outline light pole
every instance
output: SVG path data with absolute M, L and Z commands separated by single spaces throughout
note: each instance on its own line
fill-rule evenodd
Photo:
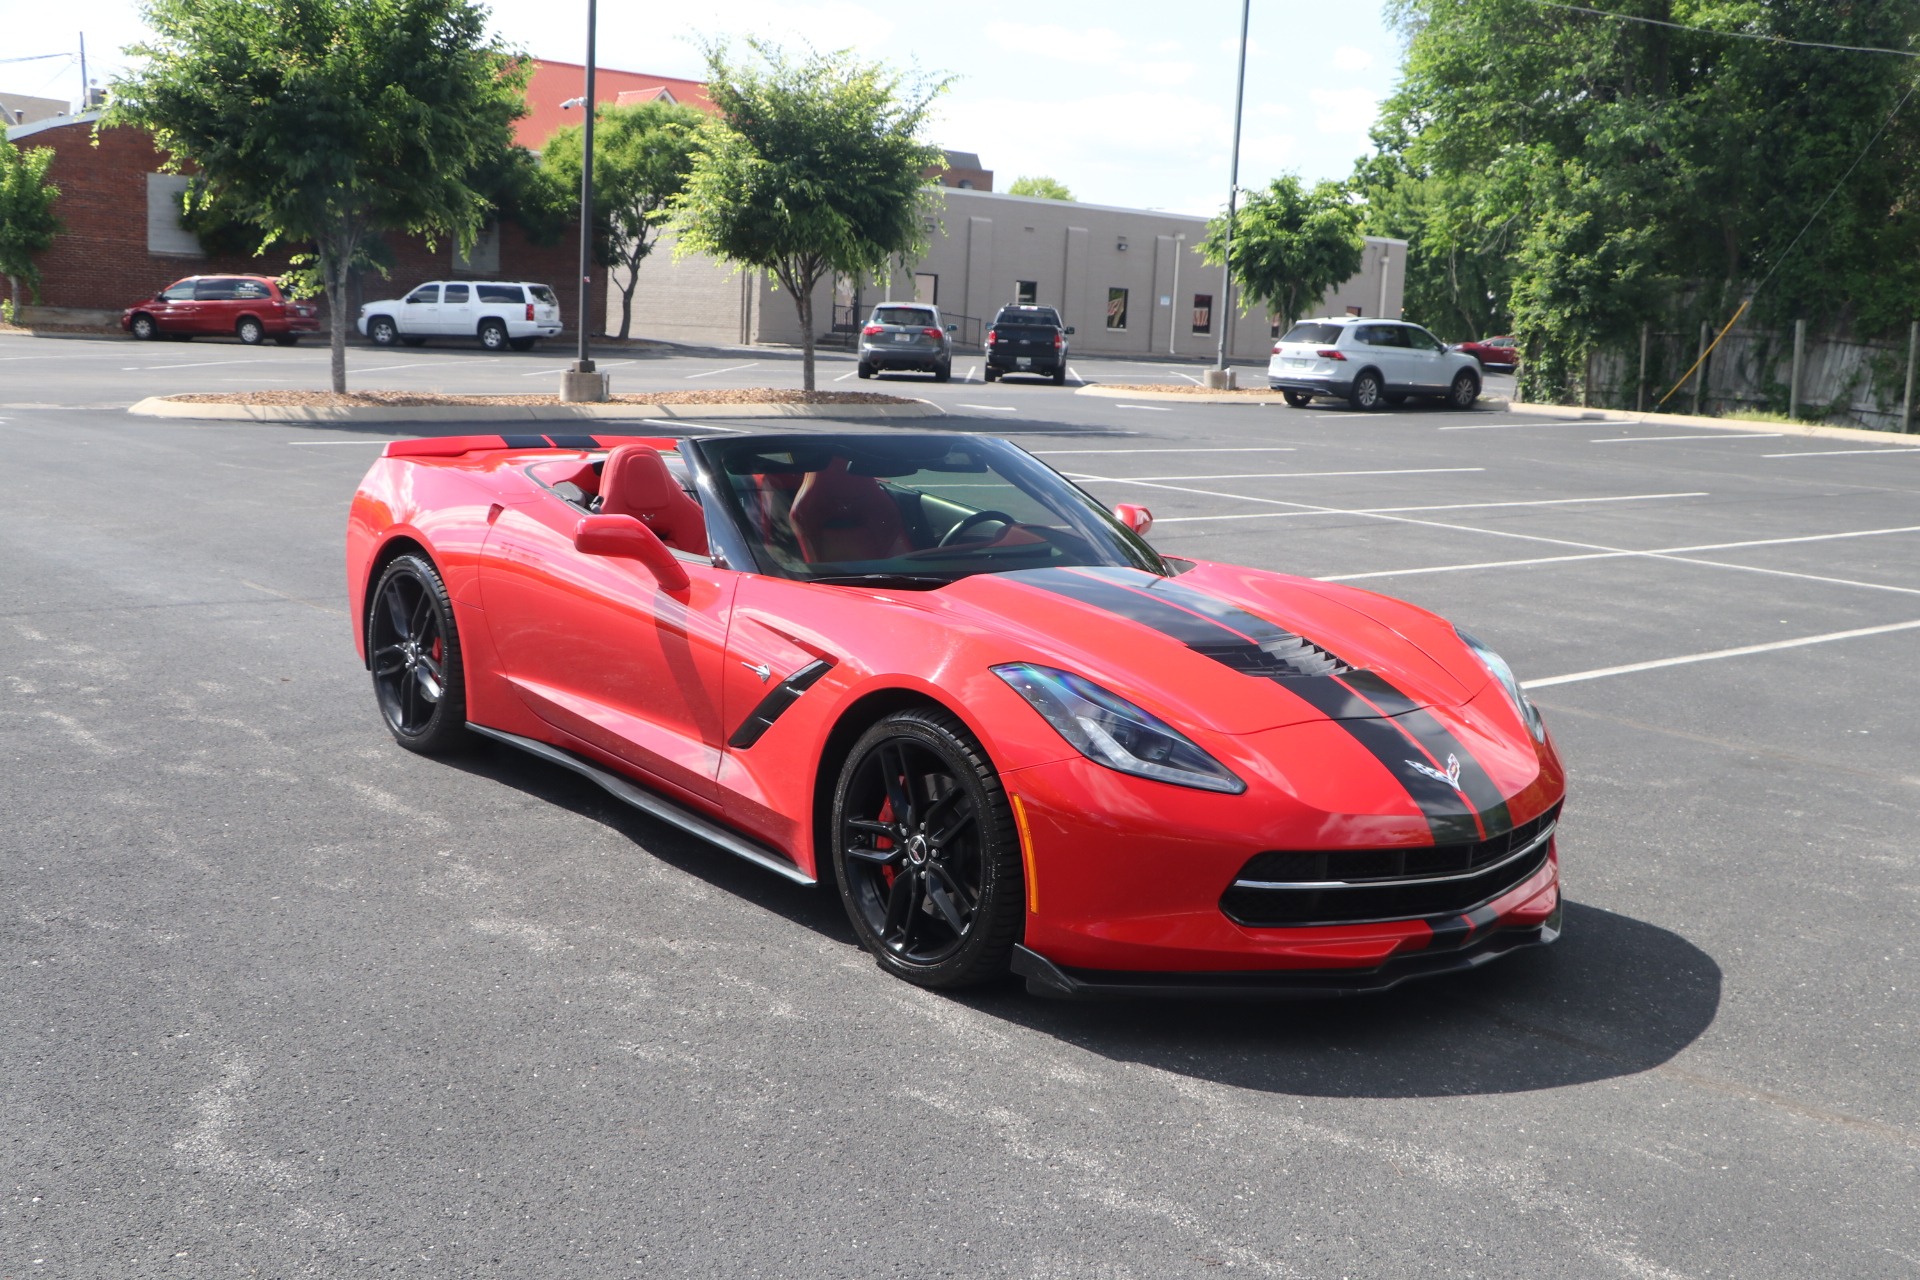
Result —
M 1232 242 L 1237 209 L 1238 177 L 1251 0 L 1243 0 L 1239 47 L 1228 209 L 1223 246 L 1223 277 L 1221 289 L 1221 318 L 1215 370 L 1208 383 L 1224 388 L 1231 382 L 1227 364 L 1233 317 L 1232 282 Z
M 577 360 L 563 379 L 563 401 L 604 401 L 610 397 L 606 375 L 597 373 L 590 352 L 591 275 L 591 255 L 595 105 L 595 54 L 597 19 L 597 0 L 587 0 L 587 40 L 584 97 L 563 104 L 563 108 L 580 105 L 584 113 L 582 178 L 580 201 L 580 220 L 578 334 Z

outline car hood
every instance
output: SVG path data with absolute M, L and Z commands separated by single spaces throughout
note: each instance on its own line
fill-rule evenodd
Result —
M 1361 719 L 1403 714 L 1420 707 L 1463 707 L 1490 679 L 1444 622 L 1415 607 L 1362 591 L 1281 575 L 1202 562 L 1173 579 L 1124 568 L 1049 569 L 973 576 L 918 599 L 1008 642 L 1006 661 L 1033 661 L 1081 674 L 1173 721 L 1230 735 L 1250 734 L 1316 720 Z

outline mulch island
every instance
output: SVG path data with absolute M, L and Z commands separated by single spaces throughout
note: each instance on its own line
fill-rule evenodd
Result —
M 546 407 L 564 404 L 556 394 L 459 395 L 401 391 L 371 391 L 340 394 L 319 391 L 269 390 L 222 393 L 190 393 L 165 396 L 167 402 L 328 408 L 358 406 L 401 407 L 462 406 Z M 870 392 L 848 391 L 806 391 L 793 389 L 751 388 L 686 390 L 616 395 L 606 403 L 643 405 L 764 404 L 846 405 L 855 404 L 907 405 L 921 403 L 915 399 Z

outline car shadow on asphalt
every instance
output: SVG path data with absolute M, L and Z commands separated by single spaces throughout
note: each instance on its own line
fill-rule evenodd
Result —
M 1522 1092 L 1586 1083 L 1645 1072 L 1672 1059 L 1705 1032 L 1718 1013 L 1723 972 L 1706 952 L 1669 930 L 1603 909 L 1568 902 L 1563 937 L 1552 946 L 1518 951 L 1470 973 L 1420 980 L 1378 995 L 1319 1000 L 1064 1003 L 1033 998 L 1011 983 L 958 997 L 972 1007 L 1110 1058 L 1256 1091 L 1322 1097 L 1435 1097 Z

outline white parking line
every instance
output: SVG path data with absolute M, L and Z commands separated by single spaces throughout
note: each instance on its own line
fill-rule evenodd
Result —
M 837 382 L 846 380 L 857 375 L 858 370 L 851 370 L 834 378 L 833 381 Z
M 1476 503 L 1340 510 L 1338 514 L 1361 515 L 1546 506 L 1655 500 L 1711 496 L 1703 491 L 1695 492 Z M 1177 523 L 1312 517 L 1334 513 L 1335 509 L 1305 511 L 1261 512 L 1185 517 L 1156 518 L 1155 525 Z
M 1067 370 L 1067 374 L 1068 378 L 1078 385 L 1086 385 L 1085 381 L 1073 367 L 1069 366 Z
M 1179 370 L 1168 370 L 1169 375 L 1180 377 L 1185 379 L 1194 385 L 1199 386 L 1204 385 L 1201 379 L 1192 377 L 1191 375 Z
M 1785 433 L 1751 433 L 1743 432 L 1725 433 L 1713 432 L 1681 435 L 1646 437 L 1613 437 L 1592 439 L 1589 443 L 1629 443 L 1694 440 L 1711 440 L 1718 441 L 1769 438 L 1779 438 Z
M 1263 446 L 1259 447 L 1190 448 L 1152 448 L 1109 450 L 1033 450 L 1038 456 L 1104 455 L 1115 454 L 1187 454 L 1297 452 L 1297 446 Z
M 753 429 L 713 425 L 704 421 L 644 418 L 637 420 L 647 424 L 671 427 L 679 430 L 690 429 L 739 434 L 752 433 Z
M 1170 412 L 1170 408 L 1128 403 L 1120 403 L 1113 406 L 1116 408 L 1160 412 Z
M 1893 447 L 1873 447 L 1871 448 L 1824 451 L 1799 451 L 1784 453 L 1761 455 L 1765 458 L 1787 458 L 1817 456 L 1833 456 L 1857 454 L 1885 454 L 1920 453 L 1920 447 L 1911 448 Z
M 1630 673 L 1799 647 L 1920 628 L 1920 620 L 1916 620 L 1707 652 L 1605 668 L 1521 682 L 1524 689 L 1536 689 Z
M 1493 568 L 1522 567 L 1603 559 L 1638 557 L 1677 557 L 1688 553 L 1785 545 L 1920 532 L 1920 526 L 1901 527 L 1836 533 L 1635 550 L 1602 551 L 1575 555 L 1436 566 L 1333 576 L 1319 579 L 1325 581 L 1350 581 L 1388 577 L 1409 576 Z
M 1549 420 L 1465 424 L 1439 427 L 1440 431 L 1515 429 L 1537 427 L 1580 427 L 1591 429 L 1596 423 L 1597 419 L 1555 419 Z
M 985 411 L 1006 412 L 1018 412 L 1014 406 L 999 406 L 965 403 L 961 403 L 957 407 L 967 408 Z
M 1469 473 L 1483 472 L 1486 468 L 1474 467 L 1451 467 L 1446 468 L 1396 469 L 1277 473 L 1242 473 L 1128 477 L 1072 474 L 1072 478 L 1079 480 L 1150 485 L 1159 485 L 1164 482 L 1194 480 L 1250 479 L 1398 475 L 1420 474 Z M 1238 495 L 1213 495 L 1232 497 Z
M 684 376 L 688 380 L 700 378 L 757 367 L 760 362 L 750 362 L 745 364 L 702 372 Z
M 244 359 L 210 361 L 206 362 L 174 363 L 138 367 L 145 371 L 168 369 L 181 369 L 245 363 L 265 363 L 270 361 L 263 359 L 242 358 Z
M 967 369 L 963 381 L 969 383 L 974 380 L 977 370 L 977 366 L 970 365 Z

